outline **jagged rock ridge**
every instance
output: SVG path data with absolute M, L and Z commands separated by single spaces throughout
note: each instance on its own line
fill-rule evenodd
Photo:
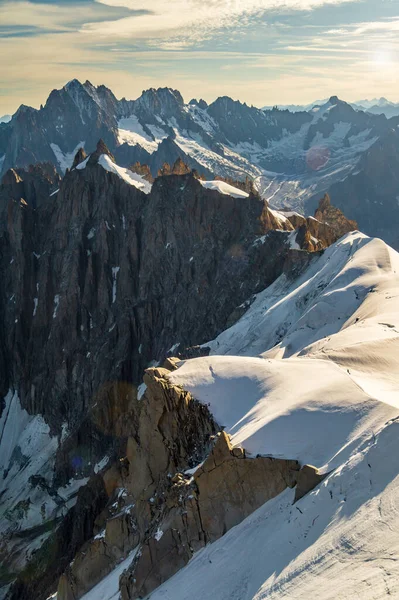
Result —
M 12 526 L 34 538 L 36 525 L 48 529 L 67 518 L 76 522 L 78 529 L 69 540 L 64 526 L 58 530 L 66 536 L 60 545 L 56 533 L 50 536 L 43 551 L 33 556 L 31 566 L 21 575 L 9 598 L 43 598 L 81 545 L 93 536 L 97 519 L 114 490 L 112 480 L 85 482 L 102 468 L 102 462 L 126 455 L 126 439 L 133 439 L 139 420 L 133 409 L 142 393 L 142 373 L 151 361 L 161 360 L 175 347 L 184 357 L 184 349 L 214 337 L 248 308 L 247 300 L 274 280 L 284 271 L 293 278 L 318 255 L 291 249 L 291 235 L 297 235 L 291 222 L 283 215 L 270 210 L 266 202 L 253 193 L 238 198 L 204 188 L 191 171 L 180 164 L 185 174 L 157 177 L 148 195 L 122 178 L 104 141 L 88 158 L 79 150 L 74 167 L 61 182 L 58 174 L 48 166 L 7 172 L 0 190 L 0 252 L 3 281 L 0 299 L 2 336 L 0 344 L 1 396 L 10 398 L 1 408 L 5 431 L 13 425 L 7 418 L 17 410 L 26 410 L 25 421 L 34 424 L 34 414 L 44 418 L 49 454 L 46 476 L 38 479 L 28 456 L 15 440 L 13 468 L 3 474 L 2 493 L 14 511 L 16 502 L 24 510 L 13 514 L 13 526 L 4 520 L 2 533 L 8 541 L 2 558 L 12 580 L 25 565 L 18 552 L 14 556 L 6 548 L 17 548 Z M 11 490 L 26 472 L 28 478 L 15 499 Z M 34 513 L 28 498 L 41 497 L 41 514 Z M 82 487 L 75 509 L 71 509 L 74 485 Z M 55 542 L 59 550 L 50 552 L 52 559 L 48 564 L 49 549 Z M 101 490 L 91 501 L 90 489 Z M 319 236 L 320 247 L 330 243 Z
M 384 114 L 373 114 L 356 108 L 334 96 L 321 105 L 302 112 L 273 109 L 264 111 L 223 96 L 210 104 L 195 101 L 185 104 L 179 91 L 166 88 L 146 90 L 137 100 L 116 99 L 112 92 L 104 86 L 95 87 L 89 82 L 73 80 L 59 90 L 53 90 L 44 106 L 38 110 L 22 105 L 8 123 L 0 123 L 0 173 L 14 167 L 24 167 L 34 162 L 52 161 L 61 173 L 72 166 L 74 154 L 83 145 L 87 153 L 93 152 L 98 139 L 102 137 L 120 165 L 126 167 L 139 163 L 147 165 L 154 178 L 165 163 L 172 165 L 179 159 L 208 179 L 218 176 L 244 182 L 247 176 L 255 181 L 257 190 L 278 209 L 288 208 L 304 213 L 313 212 L 324 193 L 368 234 L 380 236 L 396 246 L 398 211 L 395 188 L 395 174 L 398 170 L 398 116 L 388 119 Z

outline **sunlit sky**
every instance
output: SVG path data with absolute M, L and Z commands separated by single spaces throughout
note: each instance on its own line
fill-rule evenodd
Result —
M 136 98 L 147 87 L 168 86 L 179 89 L 187 101 L 196 96 L 211 101 L 224 94 L 258 106 L 274 104 L 305 103 L 335 95 L 349 101 L 383 96 L 399 102 L 399 0 L 45 0 L 0 0 L 0 115 L 14 112 L 21 103 L 39 106 L 53 88 L 60 87 L 73 78 L 109 86 L 118 97 Z

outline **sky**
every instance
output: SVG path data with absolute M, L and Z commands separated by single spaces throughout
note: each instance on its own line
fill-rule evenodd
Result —
M 399 101 L 399 0 L 0 0 L 0 115 L 13 113 L 21 103 L 37 107 L 46 100 L 52 89 L 61 87 L 73 78 L 109 86 L 119 98 L 136 99 L 146 88 L 168 86 L 180 90 L 187 102 L 194 97 L 212 101 L 219 96 L 227 95 L 256 106 L 280 104 L 303 104 L 335 95 L 348 101 L 384 96 L 393 101 Z

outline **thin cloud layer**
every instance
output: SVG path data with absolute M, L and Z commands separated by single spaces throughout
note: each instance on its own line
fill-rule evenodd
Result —
M 99 23 L 86 23 L 82 28 L 82 32 L 109 37 L 131 37 L 142 40 L 148 39 L 154 44 L 154 38 L 162 44 L 162 40 L 172 38 L 174 47 L 193 46 L 204 40 L 208 40 L 213 34 L 225 30 L 237 28 L 244 29 L 250 27 L 254 20 L 268 13 L 295 11 L 310 11 L 326 5 L 336 5 L 355 2 L 358 0 L 205 0 L 151 0 L 151 13 L 139 16 L 129 16 L 121 19 Z M 123 7 L 132 10 L 144 9 L 146 5 L 142 0 L 96 0 L 102 4 L 114 7 Z

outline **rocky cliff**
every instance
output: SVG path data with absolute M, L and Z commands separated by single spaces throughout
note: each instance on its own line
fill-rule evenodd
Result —
M 245 311 L 254 295 L 274 281 L 283 272 L 294 278 L 316 256 L 291 244 L 295 226 L 254 193 L 235 196 L 204 187 L 191 171 L 178 163 L 179 174 L 157 177 L 152 185 L 134 173 L 118 167 L 103 141 L 88 158 L 81 151 L 63 180 L 49 165 L 7 172 L 0 188 L 0 265 L 2 276 L 0 291 L 0 388 L 1 450 L 5 461 L 0 491 L 4 517 L 0 521 L 1 585 L 13 584 L 7 597 L 17 600 L 46 598 L 63 572 L 60 595 L 77 598 L 139 542 L 147 543 L 149 532 L 161 514 L 149 499 L 179 483 L 168 478 L 195 464 L 207 455 L 211 436 L 219 430 L 209 414 L 182 392 L 168 389 L 163 372 L 149 371 L 143 380 L 143 370 L 176 352 L 185 357 L 186 349 L 212 339 Z M 330 238 L 319 238 L 318 252 L 336 235 L 326 225 Z M 69 563 L 88 549 L 93 562 L 77 559 L 72 567 Z M 253 509 L 255 505 L 233 510 L 242 516 Z M 262 464 L 254 472 L 271 470 Z M 149 398 L 146 391 L 158 380 Z M 132 513 L 124 509 L 132 504 L 137 507 Z M 232 470 L 239 477 L 241 463 Z M 202 541 L 212 536 L 210 527 Z

